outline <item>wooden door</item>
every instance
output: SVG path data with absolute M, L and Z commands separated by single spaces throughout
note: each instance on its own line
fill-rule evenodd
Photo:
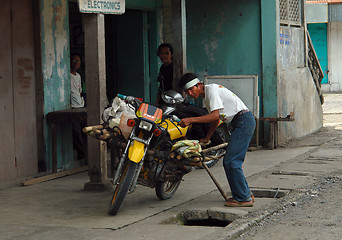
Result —
M 32 9 L 32 0 L 4 0 L 0 9 L 0 30 L 2 34 L 0 41 L 1 48 L 0 53 L 0 112 L 0 147 L 1 157 L 0 180 L 8 180 L 31 175 L 38 172 L 37 147 L 36 108 L 34 61 L 33 22 Z

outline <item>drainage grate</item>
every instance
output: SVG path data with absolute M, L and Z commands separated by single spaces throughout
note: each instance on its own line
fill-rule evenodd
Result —
M 251 189 L 251 190 L 256 198 L 281 198 L 288 194 L 289 192 L 289 190 L 277 189 Z
M 321 161 L 335 161 L 340 159 L 340 157 L 315 157 L 311 156 L 308 158 L 304 160 L 308 160 Z
M 214 227 L 225 227 L 231 223 L 232 223 L 232 221 L 228 221 L 215 219 L 203 219 L 199 220 L 185 220 L 184 223 L 185 226 L 197 226 Z
M 277 172 L 272 172 L 272 175 L 286 175 L 301 176 L 308 176 L 309 174 L 310 173 L 300 172 L 295 172 L 279 171 L 275 171 Z

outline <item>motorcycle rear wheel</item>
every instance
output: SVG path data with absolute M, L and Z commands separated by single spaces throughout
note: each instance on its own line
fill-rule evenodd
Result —
M 116 215 L 120 208 L 124 200 L 124 199 L 128 192 L 133 180 L 135 172 L 137 168 L 137 164 L 133 162 L 128 159 L 127 158 L 125 164 L 122 169 L 120 178 L 116 187 L 115 188 L 108 210 L 108 213 L 112 215 Z
M 181 182 L 181 180 L 177 181 L 179 182 L 165 181 L 158 181 L 156 185 L 155 190 L 157 197 L 161 200 L 166 200 L 172 198 L 175 193 L 177 190 Z

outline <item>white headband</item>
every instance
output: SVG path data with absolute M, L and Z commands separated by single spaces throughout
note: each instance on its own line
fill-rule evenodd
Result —
M 190 81 L 184 85 L 184 90 L 186 90 L 194 86 L 201 81 L 197 78 L 196 78 Z

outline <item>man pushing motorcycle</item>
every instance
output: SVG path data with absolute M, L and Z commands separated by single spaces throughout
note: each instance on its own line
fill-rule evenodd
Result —
M 185 127 L 193 123 L 210 123 L 210 127 L 205 138 L 199 140 L 202 142 L 207 143 L 217 127 L 220 120 L 231 124 L 232 128 L 231 133 L 225 155 L 223 159 L 223 163 L 229 185 L 231 190 L 232 196 L 224 205 L 228 207 L 253 207 L 254 197 L 250 190 L 243 172 L 242 167 L 249 144 L 254 132 L 256 123 L 253 115 L 248 109 L 239 97 L 229 90 L 221 85 L 213 84 L 204 85 L 194 73 L 186 73 L 181 78 L 179 84 L 189 96 L 195 99 L 201 96 L 209 114 L 203 116 L 184 118 L 180 121 L 180 126 Z

